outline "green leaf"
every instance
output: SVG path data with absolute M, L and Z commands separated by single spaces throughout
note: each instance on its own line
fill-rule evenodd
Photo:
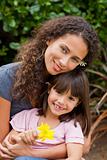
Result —
M 13 0 L 15 1 L 13 2 L 16 7 L 18 5 L 18 1 L 17 0 Z
M 16 42 L 13 42 L 9 43 L 9 46 L 10 48 L 15 50 L 20 49 L 20 43 Z
M 10 19 L 9 24 L 9 26 L 14 28 L 16 25 L 16 23 L 14 19 Z
M 0 20 L 4 19 L 3 18 L 3 16 L 1 12 L 0 14 Z
M 40 6 L 38 5 L 34 5 L 30 7 L 30 10 L 29 10 L 32 15 L 36 12 L 38 12 L 40 10 Z
M 1 49 L 0 50 L 0 56 L 6 56 L 7 54 L 8 48 L 5 48 L 7 47 L 3 45 Z
M 3 24 L 3 29 L 5 32 L 9 32 L 10 30 L 10 29 L 9 25 L 5 22 Z

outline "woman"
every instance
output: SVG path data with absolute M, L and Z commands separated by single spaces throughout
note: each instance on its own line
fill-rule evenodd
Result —
M 10 129 L 9 126 L 9 121 L 13 115 L 25 109 L 30 109 L 30 108 L 38 106 L 38 104 L 41 92 L 43 92 L 47 86 L 46 87 L 46 82 L 50 80 L 52 76 L 75 69 L 75 68 L 84 69 L 86 64 L 87 67 L 98 50 L 98 38 L 95 32 L 89 24 L 83 18 L 76 16 L 66 16 L 58 18 L 45 22 L 41 27 L 33 36 L 28 43 L 23 46 L 22 47 L 17 57 L 19 61 L 18 63 L 14 63 L 3 66 L 0 69 L 0 141 L 2 142 L 5 137 L 8 133 Z M 53 155 L 61 154 L 58 148 L 57 150 L 52 151 Z M 61 149 L 62 151 L 62 146 Z

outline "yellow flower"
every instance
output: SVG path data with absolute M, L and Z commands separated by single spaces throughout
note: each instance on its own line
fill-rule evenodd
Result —
M 37 129 L 40 131 L 38 135 L 38 139 L 42 139 L 40 140 L 45 141 L 47 139 L 53 140 L 54 138 L 54 132 L 52 129 L 51 130 L 49 125 L 45 123 L 41 123 L 41 124 Z

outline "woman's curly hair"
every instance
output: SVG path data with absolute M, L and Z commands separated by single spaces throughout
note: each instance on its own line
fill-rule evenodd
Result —
M 82 18 L 77 16 L 63 16 L 65 17 L 61 17 L 54 19 L 50 20 L 44 23 L 39 29 L 34 31 L 31 39 L 25 44 L 24 44 L 20 50 L 19 54 L 17 56 L 18 58 L 21 62 L 21 67 L 17 70 L 16 75 L 14 86 L 13 94 L 14 92 L 15 97 L 21 97 L 19 98 L 25 97 L 29 99 L 30 101 L 39 102 L 39 99 L 41 92 L 45 86 L 45 82 L 49 79 L 47 79 L 47 74 L 45 65 L 44 60 L 44 55 L 45 51 L 47 48 L 47 41 L 56 39 L 66 34 L 74 34 L 82 37 L 88 48 L 88 53 L 84 60 L 87 64 L 88 65 L 92 60 L 96 53 L 98 52 L 99 44 L 98 38 L 96 33 L 89 23 Z

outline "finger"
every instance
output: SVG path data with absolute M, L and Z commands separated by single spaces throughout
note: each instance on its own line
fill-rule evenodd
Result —
M 14 157 L 14 155 L 9 149 L 5 147 L 0 144 L 0 153 L 3 157 L 4 155 L 10 157 Z
M 14 143 L 17 143 L 21 141 L 20 135 L 15 136 L 17 135 L 13 135 L 12 134 L 11 139 Z
M 27 138 L 26 137 L 25 131 L 24 133 L 20 134 L 21 141 L 22 141 L 26 144 L 30 143 L 29 142 Z
M 37 139 L 37 134 L 35 130 L 31 130 L 29 133 L 28 137 L 31 143 L 32 146 L 35 142 L 36 137 Z
M 32 131 L 33 137 L 34 138 L 36 139 L 37 137 L 37 132 L 34 130 Z
M 7 136 L 2 143 L 2 146 L 6 147 L 6 145 L 8 141 L 9 136 Z
M 28 142 L 28 144 L 32 145 L 32 138 L 33 140 L 32 135 L 32 131 L 27 131 L 29 132 L 25 133 L 25 137 L 27 142 Z
M 21 134 L 20 135 L 21 138 L 24 143 L 27 144 L 32 145 L 32 138 L 33 140 L 32 135 L 32 131 L 30 130 L 31 131 L 26 131 Z
M 31 133 L 32 135 L 31 137 L 32 139 L 31 138 L 32 144 L 35 144 L 35 141 L 37 137 L 37 135 L 36 131 L 33 130 Z
M 0 156 L 1 160 L 6 159 L 4 160 L 9 159 L 13 159 L 15 157 L 11 156 L 10 156 L 6 154 L 5 154 L 0 151 Z
M 35 139 L 35 136 L 34 136 L 34 131 L 32 130 L 28 132 L 28 139 L 30 143 L 32 145 Z M 27 135 L 26 135 L 27 136 Z M 26 137 L 27 138 L 27 137 Z

